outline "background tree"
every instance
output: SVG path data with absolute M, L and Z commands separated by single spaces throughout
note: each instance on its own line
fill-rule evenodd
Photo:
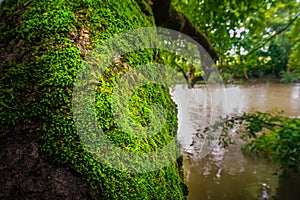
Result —
M 242 77 L 247 78 L 256 77 L 260 77 L 268 75 L 275 77 L 281 76 L 282 71 L 297 71 L 298 62 L 297 58 L 299 54 L 297 51 L 299 44 L 299 35 L 297 31 L 297 24 L 299 24 L 299 1 L 294 0 L 292 1 L 267 0 L 245 1 L 224 1 L 202 0 L 173 0 L 173 5 L 177 10 L 186 14 L 193 24 L 203 32 L 210 40 L 219 57 L 218 65 L 223 73 L 231 73 L 236 77 Z

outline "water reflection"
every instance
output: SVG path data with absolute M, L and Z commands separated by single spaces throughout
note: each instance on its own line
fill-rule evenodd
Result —
M 299 112 L 300 112 L 299 104 L 300 98 L 300 84 L 296 84 L 298 85 L 294 85 L 291 89 L 291 93 L 290 104 L 293 108 L 298 109 L 298 112 L 296 112 L 295 111 L 294 116 L 300 116 Z
M 226 160 L 215 162 L 214 158 L 208 156 L 208 158 L 204 158 L 200 163 L 190 159 L 185 159 L 185 164 L 186 176 L 190 191 L 189 200 L 208 199 L 254 199 L 272 199 L 276 193 L 276 189 L 278 185 L 278 179 L 272 174 L 276 167 L 269 162 L 257 159 L 241 159 L 238 157 L 227 158 Z M 230 151 L 225 157 L 231 154 Z
M 224 88 L 217 87 L 213 88 L 211 87 L 209 88 L 205 86 L 197 88 L 192 89 L 188 89 L 186 85 L 176 85 L 175 89 L 171 92 L 173 100 L 177 103 L 178 107 L 178 128 L 179 126 L 178 134 L 178 138 L 185 152 L 192 154 L 197 154 L 197 158 L 201 158 L 205 156 L 213 147 L 217 141 L 214 135 L 207 134 L 204 138 L 198 140 L 198 145 L 190 146 L 194 142 L 193 137 L 197 130 L 202 128 L 208 124 L 213 124 L 221 116 L 225 116 L 224 106 L 223 102 L 224 98 Z
M 265 159 L 245 156 L 240 150 L 242 142 L 236 139 L 238 145 L 225 149 L 215 143 L 209 144 L 207 140 L 193 140 L 194 134 L 200 129 L 219 118 L 215 114 L 221 112 L 213 112 L 216 105 L 210 101 L 216 95 L 207 92 L 207 88 L 202 86 L 191 90 L 185 88 L 177 85 L 172 94 L 175 102 L 180 101 L 179 110 L 179 128 L 178 137 L 186 154 L 185 163 L 185 169 L 186 181 L 190 189 L 189 200 L 210 199 L 270 199 L 296 199 L 299 192 L 294 186 L 287 187 L 285 182 L 280 182 L 277 176 L 273 175 L 278 167 Z M 300 116 L 300 85 L 272 84 L 259 85 L 227 86 L 225 89 L 226 99 L 220 97 L 219 100 L 226 103 L 224 112 L 228 115 L 245 111 L 257 110 L 264 111 L 270 111 L 274 109 L 283 110 L 286 116 Z M 292 183 L 299 186 L 299 176 Z M 210 151 L 206 158 L 204 156 Z M 209 149 L 214 145 L 213 150 Z

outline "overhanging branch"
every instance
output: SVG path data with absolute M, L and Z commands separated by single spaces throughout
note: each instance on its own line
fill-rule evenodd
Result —
M 247 56 L 248 56 L 252 54 L 255 52 L 259 49 L 266 45 L 266 43 L 273 39 L 275 37 L 283 32 L 289 28 L 300 15 L 300 13 L 298 13 L 285 27 L 278 31 L 274 34 L 271 36 L 260 45 L 248 53 Z

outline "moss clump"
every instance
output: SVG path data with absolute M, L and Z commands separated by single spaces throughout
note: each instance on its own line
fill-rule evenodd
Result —
M 152 172 L 139 174 L 132 174 L 119 171 L 102 164 L 90 154 L 80 140 L 75 127 L 72 115 L 72 96 L 74 81 L 83 61 L 86 56 L 97 44 L 115 34 L 126 30 L 144 26 L 153 26 L 153 17 L 149 14 L 146 18 L 136 2 L 129 0 L 110 1 L 78 0 L 69 1 L 57 0 L 14 0 L 2 2 L 0 13 L 0 51 L 1 55 L 0 78 L 0 119 L 1 135 L 8 134 L 13 130 L 25 124 L 35 124 L 34 128 L 40 132 L 40 142 L 41 150 L 53 161 L 62 164 L 66 164 L 81 174 L 90 184 L 92 188 L 99 191 L 97 198 L 112 199 L 183 199 L 186 194 L 186 187 L 183 182 L 182 161 L 172 163 L 163 169 Z M 120 72 L 127 72 L 123 64 L 118 67 L 113 66 L 106 72 L 106 76 L 97 90 L 97 110 L 99 123 L 110 139 L 122 147 L 129 146 L 132 151 L 146 152 L 164 145 L 174 137 L 176 124 L 176 108 L 169 96 L 167 88 L 155 85 L 146 86 L 139 89 L 135 95 L 131 110 L 135 121 L 143 125 L 148 123 L 147 115 L 137 114 L 150 107 L 154 103 L 159 103 L 168 109 L 167 117 L 167 123 L 161 133 L 145 141 L 134 140 L 120 130 L 114 122 L 110 107 L 110 93 L 118 80 Z M 124 56 L 122 61 L 133 67 L 139 64 L 151 61 L 153 57 L 151 50 L 142 52 L 134 52 Z M 146 142 L 140 146 L 140 142 Z M 149 101 L 145 98 L 154 99 Z

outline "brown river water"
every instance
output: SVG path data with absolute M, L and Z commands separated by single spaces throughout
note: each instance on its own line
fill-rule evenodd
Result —
M 284 111 L 284 115 L 289 117 L 296 116 L 300 116 L 300 84 L 289 84 L 271 83 L 273 84 L 239 85 L 229 85 L 215 89 L 212 89 L 205 86 L 199 86 L 192 89 L 188 89 L 182 85 L 177 85 L 171 92 L 174 101 L 177 103 L 179 112 L 178 117 L 179 128 L 178 133 L 178 138 L 182 146 L 185 157 L 184 166 L 186 183 L 189 188 L 189 200 L 231 200 L 274 199 L 287 200 L 300 199 L 300 176 L 294 176 L 284 181 L 274 174 L 279 167 L 266 159 L 255 156 L 246 156 L 239 150 L 243 142 L 236 138 L 237 145 L 233 145 L 225 149 L 217 144 L 217 142 L 209 142 L 205 139 L 195 138 L 195 133 L 200 129 L 218 120 L 220 116 L 230 115 L 240 113 L 246 111 L 270 111 L 276 109 Z

